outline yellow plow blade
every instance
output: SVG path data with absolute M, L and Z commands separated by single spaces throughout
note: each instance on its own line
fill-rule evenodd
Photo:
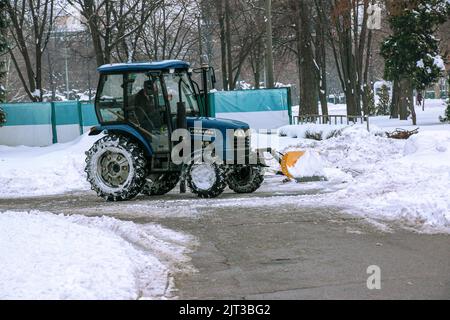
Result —
M 288 152 L 282 156 L 281 161 L 281 169 L 283 174 L 287 177 L 291 179 L 295 179 L 294 178 L 289 172 L 288 168 L 292 168 L 296 163 L 305 153 L 304 151 L 290 151 L 292 152 Z

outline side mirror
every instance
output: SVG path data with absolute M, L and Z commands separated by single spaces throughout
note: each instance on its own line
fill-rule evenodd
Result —
M 177 102 L 177 129 L 186 129 L 187 127 L 186 110 L 186 106 L 185 102 Z

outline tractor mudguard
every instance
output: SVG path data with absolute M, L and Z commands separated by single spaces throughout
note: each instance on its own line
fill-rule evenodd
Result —
M 145 155 L 149 157 L 154 153 L 151 146 L 138 130 L 128 125 L 116 124 L 118 125 L 105 125 L 97 126 L 90 129 L 89 136 L 97 135 L 104 131 L 107 132 L 112 132 L 133 138 L 139 142 L 142 146 L 144 150 Z

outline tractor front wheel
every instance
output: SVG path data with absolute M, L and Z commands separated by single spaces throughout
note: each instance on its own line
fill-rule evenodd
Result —
M 147 162 L 142 149 L 139 145 L 124 136 L 114 134 L 110 134 L 97 141 L 87 153 L 85 172 L 87 173 L 87 179 L 90 184 L 92 189 L 96 191 L 97 195 L 109 201 L 117 201 L 130 200 L 140 193 L 146 181 L 147 171 L 146 167 Z
M 189 187 L 192 192 L 202 198 L 214 198 L 218 196 L 223 192 L 226 187 L 226 183 L 225 179 L 226 173 L 223 165 L 221 165 L 214 163 L 194 163 L 190 164 L 187 168 L 186 175 L 186 180 Z
M 258 189 L 262 184 L 264 180 L 264 170 L 261 166 L 243 165 L 237 165 L 230 168 L 227 178 L 227 183 L 230 189 L 237 193 L 252 193 Z

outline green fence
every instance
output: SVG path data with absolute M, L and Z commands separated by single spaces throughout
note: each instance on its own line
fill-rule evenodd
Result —
M 12 126 L 13 127 L 23 130 L 24 126 L 29 129 L 38 126 L 51 126 L 51 143 L 61 142 L 58 138 L 58 133 L 63 135 L 67 127 L 71 127 L 78 126 L 78 135 L 82 134 L 87 127 L 91 127 L 98 124 L 93 103 L 89 102 L 73 101 L 65 101 L 63 102 L 40 102 L 18 103 L 12 103 L 0 104 L 6 113 L 6 122 L 4 126 L 9 129 L 7 134 L 11 135 Z M 4 136 L 2 140 L 6 139 Z
M 210 114 L 214 117 L 225 118 L 244 121 L 250 125 L 253 129 L 274 129 L 291 123 L 292 109 L 291 95 L 290 88 L 284 86 L 284 88 L 249 90 L 222 91 L 209 94 L 209 102 Z

